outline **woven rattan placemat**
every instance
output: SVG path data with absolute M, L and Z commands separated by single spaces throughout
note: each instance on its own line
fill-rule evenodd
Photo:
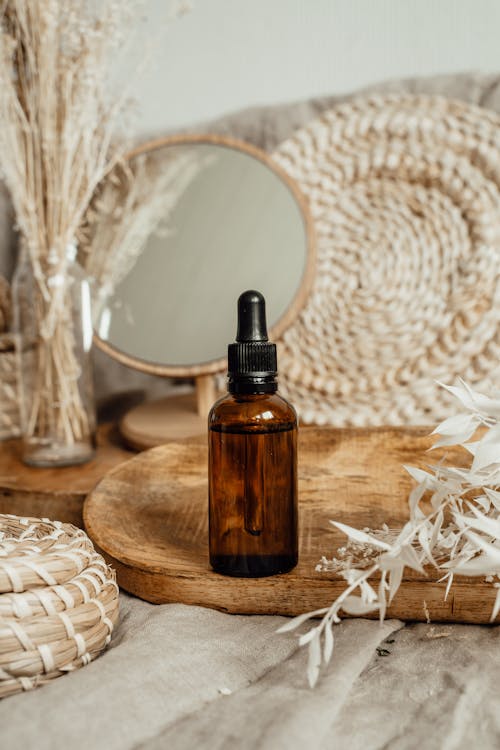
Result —
M 448 396 L 434 381 L 452 381 L 459 374 L 478 390 L 497 380 L 500 373 L 500 117 L 488 110 L 438 96 L 393 95 L 364 98 L 336 107 L 301 129 L 272 155 L 299 184 L 310 204 L 316 233 L 317 257 L 314 285 L 305 307 L 283 337 L 280 359 L 281 387 L 299 409 L 303 422 L 338 425 L 428 424 L 448 415 Z

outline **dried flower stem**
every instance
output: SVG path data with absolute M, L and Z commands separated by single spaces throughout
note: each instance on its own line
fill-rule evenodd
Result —
M 116 111 L 106 105 L 109 65 L 120 36 L 117 32 L 126 15 L 116 3 L 95 4 L 80 0 L 64 3 L 57 0 L 4 0 L 1 5 L 0 30 L 0 164 L 15 207 L 17 221 L 36 279 L 33 303 L 39 331 L 34 365 L 36 373 L 35 396 L 31 404 L 25 404 L 25 424 L 28 437 L 50 432 L 69 445 L 89 432 L 88 416 L 82 405 L 78 385 L 79 366 L 74 349 L 74 334 L 69 313 L 72 304 L 68 282 L 66 249 L 73 241 L 96 186 L 113 162 L 110 146 L 115 127 Z M 61 283 L 51 286 L 50 281 L 57 277 Z
M 382 531 L 367 533 L 337 522 L 331 523 L 347 535 L 349 541 L 341 561 L 322 558 L 316 570 L 337 572 L 349 584 L 330 607 L 296 617 L 280 628 L 280 632 L 293 630 L 311 617 L 323 616 L 322 622 L 300 637 L 300 645 L 309 644 L 308 680 L 312 687 L 317 681 L 321 664 L 329 662 L 333 651 L 333 625 L 340 621 L 339 612 L 357 615 L 378 611 L 381 621 L 400 586 L 405 568 L 409 567 L 422 573 L 429 564 L 443 573 L 442 581 L 446 581 L 445 599 L 456 575 L 485 576 L 498 590 L 490 619 L 495 620 L 500 611 L 500 397 L 492 398 L 475 392 L 461 380 L 459 386 L 443 386 L 457 397 L 467 411 L 446 420 L 433 431 L 443 436 L 433 447 L 461 444 L 473 457 L 470 468 L 438 465 L 431 472 L 409 467 L 408 471 L 417 482 L 409 497 L 409 520 L 397 534 L 391 534 L 386 526 Z M 485 428 L 476 442 L 468 442 L 479 426 Z M 375 575 L 379 576 L 376 590 L 371 581 Z
M 65 443 L 80 439 L 89 429 L 78 386 L 79 368 L 74 345 L 74 333 L 68 313 L 72 303 L 68 283 L 66 248 L 74 242 L 97 186 L 123 155 L 126 143 L 120 138 L 126 89 L 115 100 L 109 95 L 111 72 L 140 3 L 85 0 L 0 0 L 0 168 L 12 197 L 18 224 L 33 270 L 36 283 L 33 302 L 39 330 L 35 367 L 37 374 L 36 394 L 27 414 L 28 434 L 36 435 L 53 428 Z M 61 280 L 58 285 L 50 285 L 54 276 Z

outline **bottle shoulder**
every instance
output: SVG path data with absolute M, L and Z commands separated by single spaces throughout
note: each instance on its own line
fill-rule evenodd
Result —
M 297 426 L 297 414 L 292 405 L 278 393 L 264 394 L 240 395 L 228 393 L 216 402 L 209 413 L 209 428 L 215 429 L 235 427 L 252 430 L 292 429 Z

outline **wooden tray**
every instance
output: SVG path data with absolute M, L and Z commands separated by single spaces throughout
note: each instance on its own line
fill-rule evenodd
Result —
M 83 527 L 82 513 L 84 500 L 88 494 L 110 469 L 135 455 L 121 444 L 116 428 L 108 424 L 100 427 L 98 433 L 98 444 L 95 458 L 87 464 L 72 467 L 56 468 L 36 468 L 27 466 L 20 460 L 21 444 L 19 440 L 10 440 L 0 443 L 0 512 L 23 516 L 44 517 L 74 524 L 79 527 Z
M 438 459 L 443 453 L 425 454 L 431 443 L 427 428 L 400 429 L 385 428 L 365 430 L 302 429 L 299 443 L 300 563 L 290 574 L 258 579 L 229 578 L 213 573 L 209 568 L 207 548 L 207 451 L 205 439 L 173 443 L 147 451 L 111 471 L 89 496 L 84 507 L 84 520 L 87 531 L 117 571 L 120 586 L 142 598 L 156 603 L 175 602 L 201 605 L 232 613 L 251 613 L 293 615 L 326 606 L 343 590 L 345 583 L 333 574 L 315 573 L 315 565 L 322 554 L 331 558 L 346 539 L 329 524 L 329 518 L 359 527 L 379 528 L 385 521 L 392 527 L 401 527 L 407 517 L 407 496 L 413 482 L 401 465 L 408 464 L 423 466 Z M 407 620 L 426 620 L 426 609 L 433 621 L 484 623 L 489 621 L 496 590 L 481 579 L 457 579 L 447 600 L 443 600 L 444 586 L 436 581 L 435 573 L 430 570 L 428 578 L 411 571 L 404 580 L 387 615 Z M 464 460 L 463 453 L 448 449 L 449 459 Z

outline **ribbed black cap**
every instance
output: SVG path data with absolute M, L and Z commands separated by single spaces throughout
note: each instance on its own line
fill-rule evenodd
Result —
M 277 361 L 276 346 L 268 341 L 265 307 L 265 300 L 262 294 L 252 289 L 241 294 L 238 300 L 238 322 L 236 342 L 228 346 L 228 368 L 229 388 L 230 392 L 241 393 L 271 392 L 276 390 Z

